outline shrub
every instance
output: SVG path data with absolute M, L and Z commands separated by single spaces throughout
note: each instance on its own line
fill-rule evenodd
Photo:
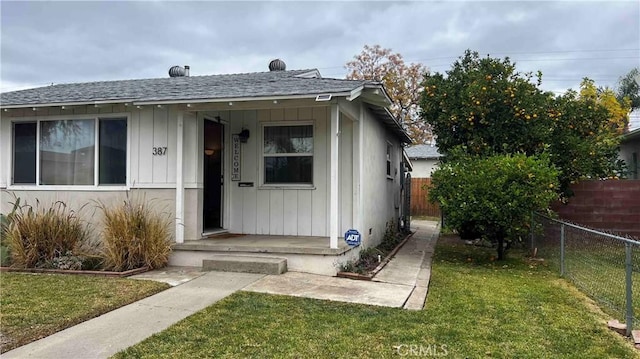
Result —
M 20 203 L 20 198 L 15 197 L 12 210 L 7 214 L 0 214 L 0 266 L 8 266 L 11 264 L 11 260 L 10 250 L 7 242 L 7 238 L 8 228 L 15 213 Z
M 105 268 L 117 271 L 124 271 L 141 267 L 158 268 L 166 265 L 171 249 L 169 227 L 171 222 L 169 217 L 153 211 L 144 199 L 132 200 L 128 197 L 123 203 L 112 208 L 108 207 L 101 203 L 97 206 L 102 210 L 104 216 L 102 242 L 102 252 Z
M 34 268 L 47 267 L 55 258 L 68 253 L 79 253 L 87 242 L 88 228 L 80 219 L 75 211 L 69 209 L 65 203 L 60 201 L 55 202 L 49 208 L 43 207 L 38 200 L 35 207 L 26 204 L 21 206 L 18 197 L 14 203 L 14 210 L 7 218 L 4 228 L 5 240 L 11 256 L 12 266 L 20 268 Z
M 503 259 L 505 242 L 516 239 L 528 230 L 531 211 L 545 209 L 551 201 L 557 197 L 555 190 L 558 185 L 558 171 L 551 165 L 547 156 L 527 156 L 523 154 L 499 155 L 485 158 L 462 155 L 454 157 L 451 161 L 445 163 L 432 174 L 433 188 L 430 192 L 430 200 L 438 202 L 445 215 L 448 225 L 458 230 L 480 232 L 487 239 L 497 244 L 499 259 Z

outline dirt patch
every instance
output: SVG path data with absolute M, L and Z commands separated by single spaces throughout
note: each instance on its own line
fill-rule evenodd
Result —
M 5 348 L 10 345 L 13 341 L 12 339 L 1 332 L 0 333 L 0 352 L 5 352 L 4 348 Z

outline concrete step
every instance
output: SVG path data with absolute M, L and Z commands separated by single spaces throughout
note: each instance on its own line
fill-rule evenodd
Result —
M 250 273 L 273 274 L 284 274 L 287 270 L 287 262 L 286 258 L 248 256 L 228 255 L 218 255 L 203 260 L 202 265 L 203 270 Z

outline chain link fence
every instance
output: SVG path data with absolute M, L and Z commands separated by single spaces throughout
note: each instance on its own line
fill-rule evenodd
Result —
M 531 249 L 534 256 L 542 258 L 559 271 L 560 275 L 568 279 L 582 291 L 599 303 L 603 310 L 621 322 L 633 324 L 627 326 L 627 335 L 631 335 L 631 329 L 640 328 L 640 241 L 593 230 L 550 218 L 537 213 L 532 215 L 531 238 Z

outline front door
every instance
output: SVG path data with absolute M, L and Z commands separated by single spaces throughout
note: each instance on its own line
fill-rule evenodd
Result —
M 205 232 L 221 229 L 223 224 L 222 212 L 223 204 L 223 192 L 224 178 L 223 180 L 224 162 L 224 125 L 220 123 L 209 120 L 204 120 L 204 187 L 203 194 L 204 198 L 203 209 L 203 226 Z

